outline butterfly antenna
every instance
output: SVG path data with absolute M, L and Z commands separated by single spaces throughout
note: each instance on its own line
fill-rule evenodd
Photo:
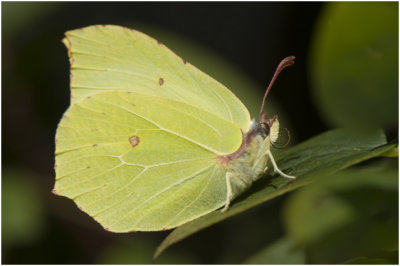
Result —
M 261 121 L 263 111 L 265 103 L 266 98 L 274 82 L 281 71 L 285 68 L 294 64 L 294 62 L 295 56 L 290 56 L 283 59 L 278 66 L 269 84 L 263 99 L 259 115 L 259 121 Z

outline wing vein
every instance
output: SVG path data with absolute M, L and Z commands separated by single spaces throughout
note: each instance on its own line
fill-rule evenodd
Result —
M 209 184 L 215 173 L 216 168 L 214 168 L 212 174 L 211 173 L 210 177 L 207 182 L 202 189 L 198 195 L 193 199 L 191 203 L 187 205 L 183 208 L 173 217 L 168 221 L 164 224 L 169 224 L 171 220 L 175 219 L 177 217 L 183 212 L 191 206 L 202 196 Z M 142 219 L 144 218 L 143 216 Z
M 114 104 L 107 102 L 101 101 L 102 103 L 115 106 L 121 108 L 121 109 L 133 114 L 134 115 L 143 119 L 159 128 L 159 129 L 169 133 L 186 140 L 202 148 L 215 154 L 219 154 L 219 152 L 196 141 L 192 139 L 173 131 L 165 128 L 160 125 L 154 121 L 135 112 L 124 107 L 120 105 Z
M 72 32 L 67 32 L 67 40 L 68 38 L 71 43 L 70 37 L 69 39 L 70 36 L 83 40 L 95 43 L 100 44 L 104 46 L 108 45 L 107 44 L 107 43 L 100 42 L 93 39 L 87 38 L 85 38 L 79 35 L 75 34 Z
M 172 188 L 189 180 L 202 173 L 206 171 L 214 165 L 215 164 L 210 164 L 209 166 L 205 167 L 202 169 L 191 175 L 180 180 L 179 181 L 172 184 L 155 194 L 135 207 L 115 221 L 111 226 L 120 222 L 121 221 L 131 213 L 137 209 L 141 206 L 159 196 L 167 191 Z
M 186 112 L 184 114 L 189 116 L 191 117 L 210 128 L 215 132 L 216 132 L 217 135 L 221 136 L 221 133 L 214 127 L 210 124 L 199 118 L 191 114 Z M 183 113 L 180 109 L 175 108 L 171 108 L 171 106 L 168 106 L 168 108 L 176 111 L 183 114 Z M 120 99 L 128 103 L 130 103 L 124 98 L 122 98 L 119 94 Z
M 91 203 L 95 205 L 97 202 L 102 201 L 103 201 L 111 197 L 121 191 L 127 188 L 132 182 L 138 178 L 144 173 L 146 172 L 148 168 L 144 168 L 140 173 L 132 178 L 129 182 L 119 189 L 113 192 L 106 197 Z M 126 194 L 122 199 L 103 209 L 92 215 L 93 218 L 97 216 L 115 206 L 121 202 L 126 201 L 124 200 L 134 193 L 133 192 L 133 191 L 131 192 Z
M 124 163 L 119 163 L 119 164 L 113 167 L 112 168 L 105 171 L 100 172 L 95 174 L 95 175 L 90 176 L 86 179 L 85 180 L 81 180 L 81 182 L 74 183 L 70 186 L 66 186 L 64 189 L 66 190 L 74 186 L 76 186 L 88 181 L 92 180 L 92 179 L 107 173 L 112 171 L 124 165 L 122 164 Z M 103 186 L 107 185 L 105 184 L 101 185 Z M 74 197 L 75 200 L 78 197 Z

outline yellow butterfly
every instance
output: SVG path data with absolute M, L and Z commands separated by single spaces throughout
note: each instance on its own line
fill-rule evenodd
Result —
M 67 46 L 71 65 L 71 105 L 64 115 L 58 127 L 56 137 L 56 182 L 53 192 L 73 199 L 78 206 L 102 225 L 105 229 L 116 232 L 143 231 L 155 231 L 173 228 L 220 208 L 224 211 L 228 209 L 230 202 L 264 174 L 269 160 L 277 173 L 288 178 L 296 178 L 280 171 L 270 151 L 270 145 L 278 139 L 279 125 L 277 115 L 269 119 L 263 111 L 266 97 L 279 72 L 284 68 L 294 63 L 294 57 L 287 57 L 279 65 L 264 96 L 258 122 L 250 119 L 248 110 L 233 93 L 221 84 L 176 55 L 161 43 L 140 32 L 122 27 L 109 25 L 103 26 L 97 25 L 67 32 L 63 42 Z

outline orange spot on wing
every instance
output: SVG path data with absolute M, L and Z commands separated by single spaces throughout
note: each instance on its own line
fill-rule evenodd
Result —
M 132 148 L 138 145 L 140 140 L 138 136 L 131 136 L 129 139 L 130 145 L 131 143 Z

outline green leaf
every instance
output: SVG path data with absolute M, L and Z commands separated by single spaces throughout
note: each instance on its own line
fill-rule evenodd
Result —
M 392 148 L 395 145 L 384 145 L 387 143 L 384 133 L 380 130 L 365 132 L 361 133 L 343 129 L 339 129 L 324 133 L 300 144 L 288 149 L 277 157 L 277 163 L 283 172 L 297 176 L 296 180 L 290 181 L 277 175 L 271 178 L 271 171 L 268 172 L 270 178 L 262 178 L 260 182 L 256 182 L 250 190 L 235 201 L 227 212 L 223 213 L 216 211 L 202 217 L 186 224 L 174 230 L 161 244 L 157 249 L 155 253 L 155 258 L 159 256 L 166 248 L 195 233 L 205 228 L 260 204 L 271 199 L 309 183 L 318 176 L 327 175 L 349 166 L 379 155 Z
M 245 261 L 245 264 L 306 264 L 306 257 L 305 250 L 301 248 L 296 248 L 293 240 L 289 237 L 285 237 L 280 239 L 269 245 L 249 258 L 249 259 Z
M 23 31 L 27 29 L 28 25 L 43 23 L 42 20 L 51 14 L 64 7 L 65 3 L 57 2 L 8 2 L 2 4 L 2 17 L 4 25 L 3 34 L 8 37 L 9 35 L 18 33 L 22 34 Z
M 342 2 L 328 4 L 318 21 L 311 50 L 311 58 L 310 62 L 312 85 L 312 91 L 315 103 L 326 122 L 335 127 L 350 126 L 377 126 L 396 127 L 398 123 L 398 3 L 393 2 L 379 3 L 375 2 L 363 3 L 351 3 Z
M 379 256 L 369 257 L 362 256 L 351 259 L 344 262 L 341 264 L 398 264 L 398 250 L 391 250 L 393 251 L 388 251 L 380 253 Z
M 355 220 L 356 212 L 345 200 L 338 196 L 330 195 L 329 192 L 324 187 L 312 185 L 300 191 L 291 197 L 284 211 L 284 219 L 288 232 L 293 235 L 297 242 L 302 244 L 307 243 L 313 243 L 339 228 Z
M 22 246 L 33 243 L 42 237 L 46 227 L 44 211 L 44 205 L 36 184 L 33 182 L 33 178 L 31 173 L 19 170 L 11 169 L 7 169 L 3 172 L 2 185 L 2 243 L 6 246 Z
M 373 258 L 359 257 L 345 262 L 344 264 L 356 264 L 360 265 L 371 264 L 377 265 L 378 264 L 397 264 L 392 262 L 392 261 L 385 258 Z
M 389 157 L 394 157 L 398 158 L 399 156 L 399 149 L 398 144 L 395 146 L 394 147 L 383 154 L 382 155 L 382 156 Z
M 369 186 L 376 188 L 393 190 L 397 190 L 397 171 L 393 169 L 387 170 L 386 164 L 383 168 L 382 166 L 367 167 L 359 169 L 351 169 L 342 171 L 321 182 L 313 184 L 297 192 L 289 198 L 284 210 L 285 223 L 288 231 L 296 240 L 299 244 L 310 244 L 325 237 L 325 235 L 345 225 L 354 221 L 357 217 L 357 213 L 359 208 L 355 208 L 347 199 L 342 197 L 342 195 L 333 193 L 333 191 L 345 191 L 361 187 Z
M 283 216 L 287 234 L 291 236 L 297 245 L 307 248 L 311 263 L 335 263 L 359 256 L 374 256 L 383 250 L 388 250 L 397 247 L 397 224 L 396 220 L 398 207 L 395 201 L 397 197 L 398 183 L 398 169 L 395 161 L 388 159 L 383 163 L 367 166 L 347 169 L 334 174 L 320 182 L 312 184 L 294 193 L 288 200 L 284 209 Z
M 137 236 L 137 234 L 134 236 L 130 235 L 128 240 L 117 241 L 113 243 L 104 249 L 101 253 L 97 260 L 97 264 L 143 264 L 152 264 L 152 253 L 156 244 L 143 237 L 145 235 Z M 193 264 L 195 260 L 193 260 L 193 256 L 189 256 L 192 254 L 173 253 L 171 252 L 159 260 L 156 264 Z

